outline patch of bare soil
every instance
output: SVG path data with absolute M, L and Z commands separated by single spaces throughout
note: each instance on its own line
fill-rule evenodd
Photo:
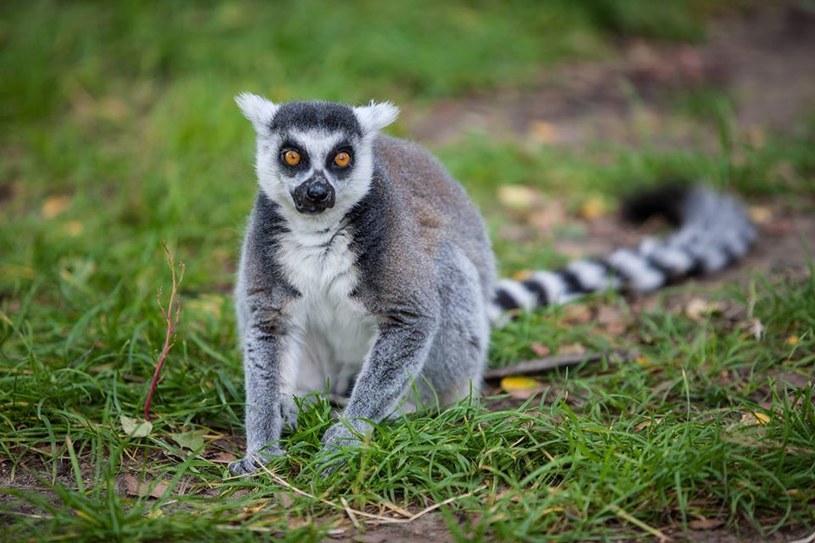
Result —
M 440 514 L 428 514 L 408 523 L 398 524 L 389 524 L 371 527 L 361 531 L 352 528 L 351 533 L 343 532 L 331 537 L 328 541 L 335 541 L 351 543 L 382 543 L 405 542 L 434 542 L 444 543 L 453 542 L 454 539 L 447 528 L 443 518 Z
M 442 100 L 425 112 L 416 112 L 408 118 L 409 132 L 419 140 L 431 145 L 444 144 L 473 131 L 517 136 L 555 145 L 572 145 L 595 141 L 674 146 L 681 145 L 708 148 L 717 145 L 717 136 L 710 125 L 675 116 L 665 105 L 665 97 L 672 91 L 713 86 L 727 90 L 736 100 L 736 120 L 741 130 L 788 130 L 800 120 L 800 115 L 815 105 L 815 10 L 793 5 L 781 5 L 718 21 L 710 27 L 708 41 L 699 45 L 662 46 L 638 40 L 622 42 L 618 56 L 602 62 L 585 62 L 563 65 L 543 74 L 532 88 L 524 90 L 506 89 L 461 100 Z

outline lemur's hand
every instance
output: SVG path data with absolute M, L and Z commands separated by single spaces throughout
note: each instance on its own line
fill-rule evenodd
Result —
M 319 455 L 322 459 L 323 464 L 328 465 L 322 472 L 322 476 L 327 476 L 335 471 L 345 463 L 344 459 L 338 459 L 334 453 L 342 447 L 357 446 L 362 443 L 362 437 L 371 431 L 371 426 L 368 422 L 361 420 L 350 421 L 346 420 L 335 423 L 325 433 L 322 438 L 323 446 Z
M 234 475 L 245 475 L 253 473 L 275 458 L 286 454 L 279 446 L 265 448 L 261 451 L 250 453 L 248 451 L 245 457 L 228 464 L 228 470 Z

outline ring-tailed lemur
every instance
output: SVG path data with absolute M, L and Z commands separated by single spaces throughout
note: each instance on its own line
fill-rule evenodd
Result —
M 358 107 L 322 102 L 302 102 L 277 105 L 256 95 L 242 94 L 235 99 L 257 133 L 256 171 L 260 187 L 243 244 L 235 299 L 245 369 L 247 456 L 229 465 L 232 473 L 248 473 L 273 456 L 283 454 L 278 442 L 285 423 L 296 423 L 294 396 L 320 391 L 349 396 L 343 414 L 322 438 L 326 449 L 358 440 L 376 421 L 421 402 L 448 404 L 478 391 L 486 359 L 491 324 L 503 311 L 564 302 L 587 292 L 609 288 L 648 291 L 693 273 L 716 271 L 745 253 L 754 235 L 753 227 L 737 201 L 702 188 L 677 191 L 662 211 L 673 213 L 683 226 L 666 240 L 646 242 L 636 250 L 620 250 L 603 260 L 581 260 L 555 272 L 537 272 L 525 281 L 495 280 L 495 261 L 482 219 L 461 187 L 434 157 L 417 145 L 378 133 L 397 118 L 398 109 L 387 102 Z M 646 200 L 631 209 L 641 215 Z

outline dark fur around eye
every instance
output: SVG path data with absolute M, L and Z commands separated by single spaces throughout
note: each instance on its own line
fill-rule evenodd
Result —
M 333 172 L 337 177 L 342 178 L 350 174 L 355 162 L 355 156 L 353 150 L 349 144 L 345 142 L 342 142 L 330 152 L 326 158 L 326 168 Z M 337 165 L 334 161 L 337 154 L 343 152 L 349 155 L 350 159 L 349 163 L 343 167 Z
M 309 168 L 309 156 L 300 146 L 291 142 L 284 142 L 281 146 L 278 153 L 278 162 L 286 169 L 290 171 L 296 171 Z M 287 163 L 285 159 L 285 154 L 289 151 L 295 151 L 300 155 L 300 159 L 299 163 L 293 166 Z

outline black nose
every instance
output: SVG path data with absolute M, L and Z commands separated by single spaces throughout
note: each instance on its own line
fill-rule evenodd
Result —
M 316 203 L 325 201 L 329 195 L 329 186 L 327 183 L 320 182 L 314 183 L 308 187 L 306 194 L 307 198 L 312 201 Z

